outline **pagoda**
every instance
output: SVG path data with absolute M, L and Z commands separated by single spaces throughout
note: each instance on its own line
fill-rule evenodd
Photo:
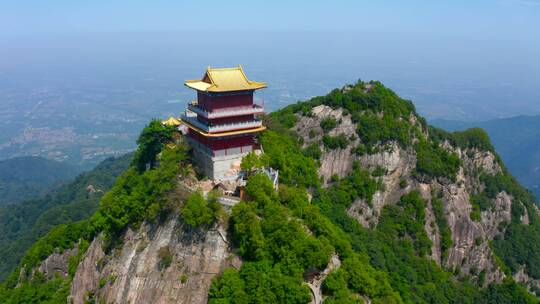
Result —
M 255 137 L 257 133 L 266 129 L 257 115 L 264 112 L 263 105 L 254 104 L 254 94 L 256 90 L 266 88 L 266 83 L 252 81 L 247 78 L 241 66 L 231 68 L 208 68 L 201 80 L 189 80 L 185 82 L 186 86 L 197 91 L 197 100 L 189 103 L 188 107 L 181 118 L 182 122 L 187 128 L 187 139 L 193 149 L 194 158 L 198 168 L 207 176 L 214 180 L 221 180 L 232 179 L 238 176 L 240 161 L 245 155 L 260 148 Z

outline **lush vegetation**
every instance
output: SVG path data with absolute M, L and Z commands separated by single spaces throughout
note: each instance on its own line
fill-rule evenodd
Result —
M 303 153 L 306 157 L 311 158 L 317 160 L 319 160 L 322 155 L 322 152 L 318 144 L 317 143 L 313 143 L 307 147 L 303 150 Z
M 275 169 L 279 170 L 279 178 L 281 183 L 291 184 L 299 186 L 314 186 L 318 184 L 318 177 L 317 168 L 314 162 L 309 158 L 304 155 L 300 149 L 299 143 L 289 136 L 285 136 L 274 131 L 268 131 L 261 135 L 259 140 L 264 147 L 265 154 L 268 156 L 268 165 Z
M 134 163 L 140 173 L 148 168 L 153 168 L 156 166 L 157 156 L 163 149 L 164 144 L 168 142 L 173 135 L 175 128 L 172 126 L 163 125 L 160 120 L 154 119 L 144 128 L 137 141 L 138 148 L 135 154 Z
M 424 230 L 424 220 L 423 211 L 426 202 L 418 196 L 417 192 L 412 192 L 404 196 L 396 206 L 390 205 L 384 207 L 377 227 L 373 230 L 364 228 L 355 220 L 348 216 L 346 210 L 356 198 L 352 196 L 336 205 L 334 200 L 327 197 L 336 197 L 347 198 L 345 194 L 337 195 L 333 192 L 341 187 L 335 184 L 327 190 L 321 190 L 318 197 L 314 198 L 313 202 L 321 208 L 322 213 L 332 220 L 336 224 L 347 233 L 354 251 L 368 256 L 370 265 L 376 270 L 382 272 L 387 276 L 391 288 L 399 293 L 404 302 L 411 303 L 517 303 L 536 303 L 533 297 L 529 295 L 523 287 L 514 283 L 498 285 L 493 285 L 487 290 L 482 290 L 466 280 L 462 282 L 456 281 L 451 274 L 423 256 L 431 251 L 431 244 Z M 437 200 L 432 200 L 439 228 L 442 232 L 441 249 L 449 247 L 450 235 L 443 232 L 448 230 L 437 213 L 441 213 Z M 339 295 L 339 299 L 350 299 L 350 293 Z M 492 295 L 493 290 L 498 292 Z
M 452 181 L 455 181 L 457 173 L 461 164 L 460 158 L 455 154 L 450 152 L 436 144 L 429 143 L 424 141 L 422 141 L 416 145 L 417 159 L 417 164 L 415 170 L 416 177 L 421 177 L 426 176 L 431 178 L 444 177 Z
M 391 141 L 395 141 L 399 143 L 403 146 L 407 146 L 411 141 L 410 133 L 412 128 L 408 122 L 389 115 L 385 115 L 382 117 L 376 114 L 363 114 L 355 117 L 355 121 L 358 125 L 357 130 L 358 135 L 365 145 L 372 146 L 379 143 L 383 144 Z
M 515 116 L 517 117 L 503 118 L 480 122 L 434 121 L 433 123 L 448 130 L 463 130 L 473 127 L 475 128 L 480 127 L 488 133 L 491 141 L 511 173 L 525 186 L 535 193 L 536 197 L 540 197 L 540 187 L 536 187 L 540 178 L 540 171 L 536 170 L 540 165 L 540 160 L 537 155 L 540 155 L 540 143 L 537 138 L 540 138 L 540 116 Z
M 495 153 L 495 155 L 502 168 L 502 172 L 494 174 L 481 173 L 479 179 L 485 188 L 471 196 L 471 202 L 473 209 L 470 215 L 471 219 L 477 221 L 481 220 L 481 212 L 491 209 L 493 205 L 492 201 L 502 190 L 513 197 L 512 209 L 512 219 L 510 223 L 503 223 L 501 227 L 505 231 L 503 235 L 496 237 L 492 243 L 492 248 L 503 263 L 502 268 L 508 267 L 512 272 L 517 272 L 524 264 L 527 275 L 540 280 L 540 246 L 540 222 L 534 206 L 536 200 L 531 192 L 522 187 L 517 181 L 506 169 Z M 459 132 L 448 133 L 440 129 L 430 128 L 430 135 L 434 141 L 447 140 L 454 145 L 464 148 L 495 152 L 487 133 L 481 129 L 474 128 Z M 522 224 L 521 219 L 526 213 L 531 224 L 527 225 Z M 506 283 L 502 286 L 515 288 L 515 284 Z M 517 135 L 507 134 L 508 138 L 512 138 Z M 490 125 L 490 129 L 499 128 Z M 511 150 L 515 150 L 513 144 Z
M 327 133 L 328 132 L 335 128 L 337 126 L 338 122 L 334 117 L 329 117 L 322 120 L 321 119 L 320 125 L 323 130 L 323 132 Z
M 355 200 L 362 199 L 369 203 L 372 195 L 382 185 L 378 184 L 376 170 L 371 175 L 356 166 L 351 175 L 343 179 L 333 179 L 328 189 L 316 188 L 311 205 L 320 210 L 319 217 L 314 217 L 310 208 L 303 208 L 298 213 L 316 236 L 322 231 L 326 232 L 343 261 L 351 254 L 364 255 L 374 271 L 383 273 L 392 288 L 404 302 L 423 303 L 531 303 L 537 302 L 524 288 L 510 279 L 500 284 L 491 284 L 488 289 L 481 289 L 466 278 L 461 281 L 456 281 L 452 274 L 423 257 L 431 252 L 431 243 L 424 230 L 424 210 L 426 203 L 415 191 L 404 196 L 397 205 L 383 207 L 376 229 L 365 229 L 347 214 L 347 210 Z M 452 145 L 467 149 L 491 150 L 492 146 L 484 131 L 474 130 L 458 133 L 448 133 L 427 127 L 423 119 L 416 117 L 418 124 L 408 118 L 414 113 L 414 107 L 408 107 L 406 102 L 395 97 L 389 92 L 384 93 L 382 85 L 378 87 L 379 91 L 366 88 L 367 83 L 359 83 L 345 90 L 336 90 L 328 95 L 286 107 L 286 112 L 301 115 L 310 115 L 312 107 L 323 104 L 336 108 L 344 107 L 359 126 L 357 133 L 362 143 L 356 150 L 358 154 L 378 152 L 380 144 L 395 141 L 405 148 L 413 147 L 420 156 L 415 174 L 419 178 L 443 178 L 454 181 L 461 162 L 457 155 L 441 147 L 445 139 Z M 325 283 L 324 289 L 329 303 L 354 303 L 359 301 L 350 281 L 354 276 L 345 267 L 332 273 Z M 452 244 L 450 230 L 445 218 L 443 204 L 438 194 L 434 194 L 431 203 L 437 227 L 441 234 L 441 248 L 443 260 Z M 482 182 L 488 184 L 486 192 L 497 194 L 503 187 L 521 200 L 528 200 L 527 196 L 509 175 L 505 173 L 503 179 L 497 177 L 493 180 L 482 176 Z M 525 242 L 518 242 L 517 250 L 503 254 L 500 246 L 505 245 L 505 250 L 511 251 L 514 243 L 500 238 L 492 244 L 505 263 L 505 256 L 533 256 L 535 248 L 529 250 Z M 310 217 L 316 218 L 316 223 L 321 218 L 332 221 L 323 229 L 317 225 L 311 225 Z M 305 156 L 321 156 L 313 145 L 304 150 Z M 366 99 L 374 102 L 369 106 L 364 107 L 364 99 L 356 96 L 375 95 Z M 362 176 L 363 183 L 350 183 L 353 175 Z M 513 213 L 521 215 L 526 207 L 514 207 Z M 303 203 L 295 202 L 294 206 L 310 206 L 308 202 Z M 474 202 L 486 209 L 485 200 Z M 531 231 L 519 232 L 523 240 Z M 407 188 L 405 181 L 400 188 Z M 364 285 L 370 286 L 369 281 L 364 281 Z M 489 195 L 479 193 L 487 198 L 491 199 Z M 290 139 L 296 141 L 294 133 Z M 280 117 L 279 111 L 273 116 Z M 278 129 L 284 127 L 276 123 Z
M 268 156 L 266 154 L 258 155 L 254 152 L 251 152 L 242 158 L 241 165 L 240 164 L 241 169 L 249 174 L 250 174 L 258 169 L 264 168 L 264 167 L 268 166 L 269 160 Z
M 477 128 L 473 128 L 462 131 L 450 133 L 438 128 L 433 127 L 429 127 L 430 139 L 436 143 L 440 143 L 446 140 L 454 146 L 459 147 L 463 149 L 476 149 L 480 151 L 488 151 L 495 152 L 492 144 L 487 133 L 483 129 Z
M 325 147 L 331 150 L 339 149 L 343 149 L 347 147 L 348 145 L 348 141 L 347 137 L 343 134 L 340 134 L 337 136 L 324 135 L 322 138 L 323 143 Z
M 273 190 L 272 183 L 264 174 L 254 174 L 248 181 L 246 192 L 252 200 L 248 202 L 242 202 L 234 207 L 231 219 L 234 243 L 245 262 L 239 271 L 230 270 L 218 281 L 214 282 L 210 294 L 210 303 L 251 303 L 255 302 L 276 303 L 307 303 L 310 298 L 309 290 L 303 283 L 303 273 L 309 269 L 321 269 L 325 267 L 333 248 L 327 239 L 314 237 L 307 234 L 299 221 L 292 219 L 290 211 L 280 204 L 277 193 Z
M 246 261 L 239 271 L 228 269 L 220 279 L 214 281 L 210 293 L 209 303 L 307 303 L 310 299 L 309 289 L 303 283 L 303 276 L 325 269 L 332 252 L 339 252 L 351 266 L 346 268 L 350 283 L 335 288 L 340 290 L 328 290 L 328 294 L 334 299 L 339 301 L 342 296 L 351 298 L 354 293 L 361 293 L 369 296 L 377 301 L 385 301 L 389 303 L 401 303 L 400 296 L 393 292 L 388 282 L 384 283 L 385 275 L 372 268 L 365 257 L 361 257 L 352 251 L 346 235 L 321 215 L 315 207 L 309 203 L 306 192 L 300 188 L 283 186 L 278 193 L 273 190 L 271 183 L 265 175 L 257 174 L 250 177 L 246 189 L 251 201 L 241 203 L 234 207 L 231 220 L 234 242 L 239 253 Z M 306 232 L 306 226 L 313 231 L 312 235 Z M 368 282 L 377 287 L 364 286 Z
M 135 167 L 131 167 L 121 176 L 111 190 L 105 194 L 100 203 L 100 207 L 98 211 L 91 219 L 96 231 L 104 231 L 107 236 L 113 237 L 122 231 L 129 225 L 138 224 L 142 222 L 145 218 L 154 219 L 163 211 L 167 209 L 167 200 L 164 194 L 173 189 L 176 184 L 176 177 L 182 167 L 182 162 L 186 160 L 187 153 L 187 149 L 183 144 L 179 144 L 172 147 L 167 146 L 163 151 L 160 160 L 160 166 L 155 170 L 148 170 L 139 174 Z
M 15 158 L 0 161 L 0 206 L 7 204 L 19 202 L 43 196 L 53 188 L 56 188 L 61 182 L 65 182 L 74 177 L 78 172 L 77 168 L 67 164 L 39 157 L 17 157 Z
M 494 175 L 484 174 L 479 178 L 485 183 L 485 189 L 481 201 L 488 201 L 495 198 L 499 192 L 504 191 L 513 197 L 512 210 L 512 218 L 510 223 L 502 224 L 505 231 L 504 235 L 495 238 L 492 246 L 496 253 L 513 272 L 517 271 L 524 265 L 526 266 L 525 270 L 527 274 L 536 279 L 540 279 L 540 256 L 538 253 L 540 249 L 540 219 L 534 205 L 535 200 L 532 194 L 521 186 L 509 173 L 505 172 Z M 530 221 L 528 225 L 522 224 L 522 217 L 526 215 Z
M 103 192 L 109 190 L 118 176 L 127 169 L 132 158 L 132 153 L 119 158 L 110 158 L 103 161 L 91 171 L 81 174 L 71 182 L 51 190 L 49 194 L 39 199 L 30 200 L 13 205 L 0 208 L 0 252 L 4 253 L 0 257 L 0 279 L 2 279 L 16 267 L 27 249 L 41 236 L 47 233 L 53 227 L 60 224 L 65 224 L 81 220 L 90 217 L 98 208 L 99 200 L 102 196 Z M 93 186 L 96 192 L 90 193 L 86 190 L 89 185 Z
M 348 86 L 344 89 L 336 89 L 324 96 L 315 97 L 308 101 L 299 103 L 287 107 L 282 111 L 297 113 L 310 113 L 313 107 L 323 104 L 331 107 L 335 109 L 342 108 L 353 116 L 360 115 L 364 111 L 369 111 L 375 113 L 382 113 L 394 117 L 404 117 L 409 115 L 415 113 L 414 105 L 409 101 L 402 99 L 381 83 L 376 81 L 368 82 L 359 81 L 353 85 Z M 281 110 L 279 115 L 275 116 L 281 116 Z
M 433 197 L 431 201 L 432 209 L 435 216 L 436 222 L 439 232 L 440 238 L 441 256 L 443 261 L 445 260 L 448 254 L 448 250 L 452 247 L 452 238 L 451 231 L 445 216 L 443 204 L 439 197 Z
M 355 163 L 353 172 L 339 183 L 335 183 L 330 187 L 330 191 L 322 192 L 319 193 L 320 195 L 319 199 L 329 205 L 344 207 L 348 207 L 356 198 L 364 199 L 368 205 L 371 205 L 371 198 L 376 191 L 381 189 L 382 183 L 372 178 L 368 171 L 360 169 L 357 163 Z
M 221 212 L 221 204 L 217 201 L 217 197 L 213 194 L 209 195 L 209 199 L 207 200 L 203 197 L 201 193 L 196 192 L 190 195 L 184 204 L 181 210 L 181 215 L 184 221 L 191 226 L 196 227 L 203 225 L 210 225 L 220 216 Z
M 372 168 L 371 172 L 355 162 L 350 173 L 343 178 L 333 176 L 328 187 L 323 189 L 317 173 L 317 161 L 321 156 L 320 145 L 314 144 L 302 149 L 302 142 L 291 130 L 299 115 L 312 115 L 311 108 L 323 104 L 336 108 L 341 107 L 358 125 L 357 134 L 362 144 L 356 153 L 371 153 L 394 141 L 406 149 L 414 149 L 418 157 L 416 177 L 454 180 L 462 161 L 456 155 L 441 147 L 444 140 L 466 148 L 489 149 L 482 134 L 478 130 L 455 135 L 434 130 L 428 137 L 425 121 L 417 116 L 413 106 L 377 82 L 359 83 L 286 108 L 265 118 L 270 129 L 259 137 L 267 158 L 260 158 L 251 153 L 240 165 L 251 173 L 245 188 L 246 198 L 232 209 L 228 224 L 233 248 L 243 261 L 241 269 L 229 269 L 213 280 L 209 293 L 209 303 L 309 303 L 311 296 L 305 281 L 328 266 L 334 254 L 341 260 L 341 266 L 330 273 L 322 285 L 326 303 L 362 303 L 365 296 L 373 303 L 539 303 L 510 277 L 500 284 L 493 284 L 483 289 L 478 287 L 477 280 L 466 277 L 459 280 L 450 272 L 429 259 L 433 245 L 425 230 L 425 211 L 430 202 L 441 238 L 443 260 L 452 244 L 451 235 L 440 194 L 433 193 L 431 202 L 425 201 L 417 191 L 404 192 L 408 187 L 406 180 L 400 187 L 404 194 L 397 203 L 381 208 L 377 223 L 366 229 L 347 213 L 353 203 L 361 201 L 373 207 L 372 198 L 377 191 L 385 188 L 381 176 L 385 174 L 384 168 Z M 183 173 L 187 159 L 186 148 L 181 142 L 175 142 L 168 128 L 152 123 L 142 133 L 134 163 L 102 199 L 98 211 L 89 219 L 56 227 L 29 250 L 23 260 L 26 272 L 56 249 L 72 248 L 76 243 L 83 250 L 98 232 L 103 232 L 111 245 L 127 227 L 136 226 L 146 219 L 157 219 L 172 207 L 165 195 L 174 188 L 176 175 Z M 540 244 L 540 222 L 531 204 L 530 194 L 519 186 L 505 171 L 499 175 L 477 174 L 484 187 L 474 195 L 473 204 L 479 211 L 490 207 L 491 202 L 503 189 L 519 202 L 512 209 L 512 222 L 507 224 L 505 235 L 490 244 L 497 254 L 496 259 L 514 270 L 525 263 L 528 272 L 537 275 L 540 270 L 535 251 L 539 249 L 527 243 L 534 242 Z M 65 302 L 69 280 L 43 279 L 39 275 L 24 281 L 20 287 L 14 289 L 18 274 L 17 270 L 0 289 L 0 302 L 18 303 L 37 298 L 44 302 Z M 195 227 L 208 227 L 219 215 L 219 205 L 211 195 L 206 200 L 200 193 L 192 193 L 182 207 L 181 215 L 186 223 Z M 267 176 L 252 169 L 268 164 L 280 172 L 280 185 L 277 191 Z M 168 246 L 159 249 L 160 267 L 171 267 L 172 255 Z M 327 140 L 322 143 L 326 148 L 340 147 L 339 140 L 325 135 Z M 526 210 L 532 224 L 525 226 L 519 223 Z M 333 129 L 331 121 L 320 124 L 327 131 Z M 69 264 L 77 265 L 79 256 Z
M 132 164 L 117 180 L 113 187 L 101 199 L 98 210 L 90 218 L 79 221 L 57 226 L 35 243 L 25 254 L 21 262 L 21 266 L 28 273 L 45 258 L 57 250 L 62 250 L 78 245 L 80 254 L 70 262 L 70 276 L 63 280 L 47 280 L 31 275 L 27 280 L 23 279 L 21 287 L 13 288 L 20 281 L 19 270 L 13 271 L 0 290 L 0 302 L 5 303 L 26 303 L 23 299 L 31 299 L 38 302 L 65 303 L 70 281 L 74 273 L 75 268 L 89 243 L 97 233 L 103 232 L 110 244 L 114 244 L 122 232 L 130 225 L 136 226 L 146 219 L 152 220 L 157 218 L 172 207 L 165 195 L 175 187 L 177 175 L 183 173 L 184 168 L 183 164 L 187 159 L 187 147 L 181 142 L 174 142 L 172 132 L 165 145 L 166 140 L 150 143 L 161 146 L 163 150 L 157 155 L 155 160 L 147 159 L 152 165 L 141 166 L 140 159 Z M 155 147 L 145 147 L 150 151 L 154 151 Z M 146 126 L 155 131 L 155 125 Z M 139 168 L 150 168 L 140 172 Z M 149 131 L 145 129 L 142 134 Z M 40 297 L 35 300 L 33 296 Z

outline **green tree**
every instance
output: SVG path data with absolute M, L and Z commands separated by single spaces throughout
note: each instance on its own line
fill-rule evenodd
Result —
M 335 128 L 336 127 L 338 122 L 337 121 L 334 117 L 330 117 L 323 119 L 320 123 L 320 125 L 324 132 L 326 133 Z
M 234 269 L 230 268 L 226 269 L 219 279 L 213 279 L 211 287 L 209 293 L 209 304 L 231 304 L 236 303 L 241 304 L 245 304 L 249 303 L 249 298 L 245 290 L 245 283 L 241 278 L 239 273 Z
M 249 176 L 254 170 L 262 168 L 268 165 L 269 161 L 268 156 L 265 154 L 258 155 L 254 152 L 251 152 L 242 158 L 241 165 L 241 169 L 246 172 L 247 172 Z
M 156 165 L 157 155 L 162 151 L 164 144 L 172 139 L 175 129 L 171 126 L 167 126 L 161 123 L 161 121 L 154 119 L 143 129 L 137 141 L 138 149 L 135 155 L 134 162 L 139 172 L 143 172 L 147 167 L 154 168 Z
M 213 210 L 208 206 L 208 202 L 204 198 L 199 192 L 194 192 L 196 193 L 191 194 L 185 203 L 181 211 L 182 217 L 186 223 L 194 227 L 197 227 L 204 224 L 210 225 L 214 219 Z

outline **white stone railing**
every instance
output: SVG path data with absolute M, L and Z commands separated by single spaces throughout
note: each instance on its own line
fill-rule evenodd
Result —
M 220 109 L 209 112 L 200 107 L 196 104 L 191 103 L 188 105 L 188 109 L 204 117 L 209 119 L 225 117 L 234 116 L 254 114 L 259 114 L 264 112 L 264 108 L 262 106 L 254 104 L 251 106 L 247 106 L 235 107 Z
M 209 132 L 222 132 L 236 130 L 244 129 L 262 127 L 262 120 L 255 120 L 244 122 L 239 122 L 209 126 L 197 120 L 197 118 L 190 115 L 187 113 L 182 115 L 182 119 L 187 122 L 204 131 Z

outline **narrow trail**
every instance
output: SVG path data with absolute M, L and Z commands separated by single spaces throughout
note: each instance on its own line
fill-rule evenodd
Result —
M 322 284 L 328 275 L 334 270 L 339 268 L 341 264 L 338 255 L 334 253 L 331 258 L 330 261 L 325 269 L 311 280 L 311 281 L 307 283 L 313 295 L 311 303 L 314 304 L 320 304 L 323 302 L 323 298 L 321 288 Z

